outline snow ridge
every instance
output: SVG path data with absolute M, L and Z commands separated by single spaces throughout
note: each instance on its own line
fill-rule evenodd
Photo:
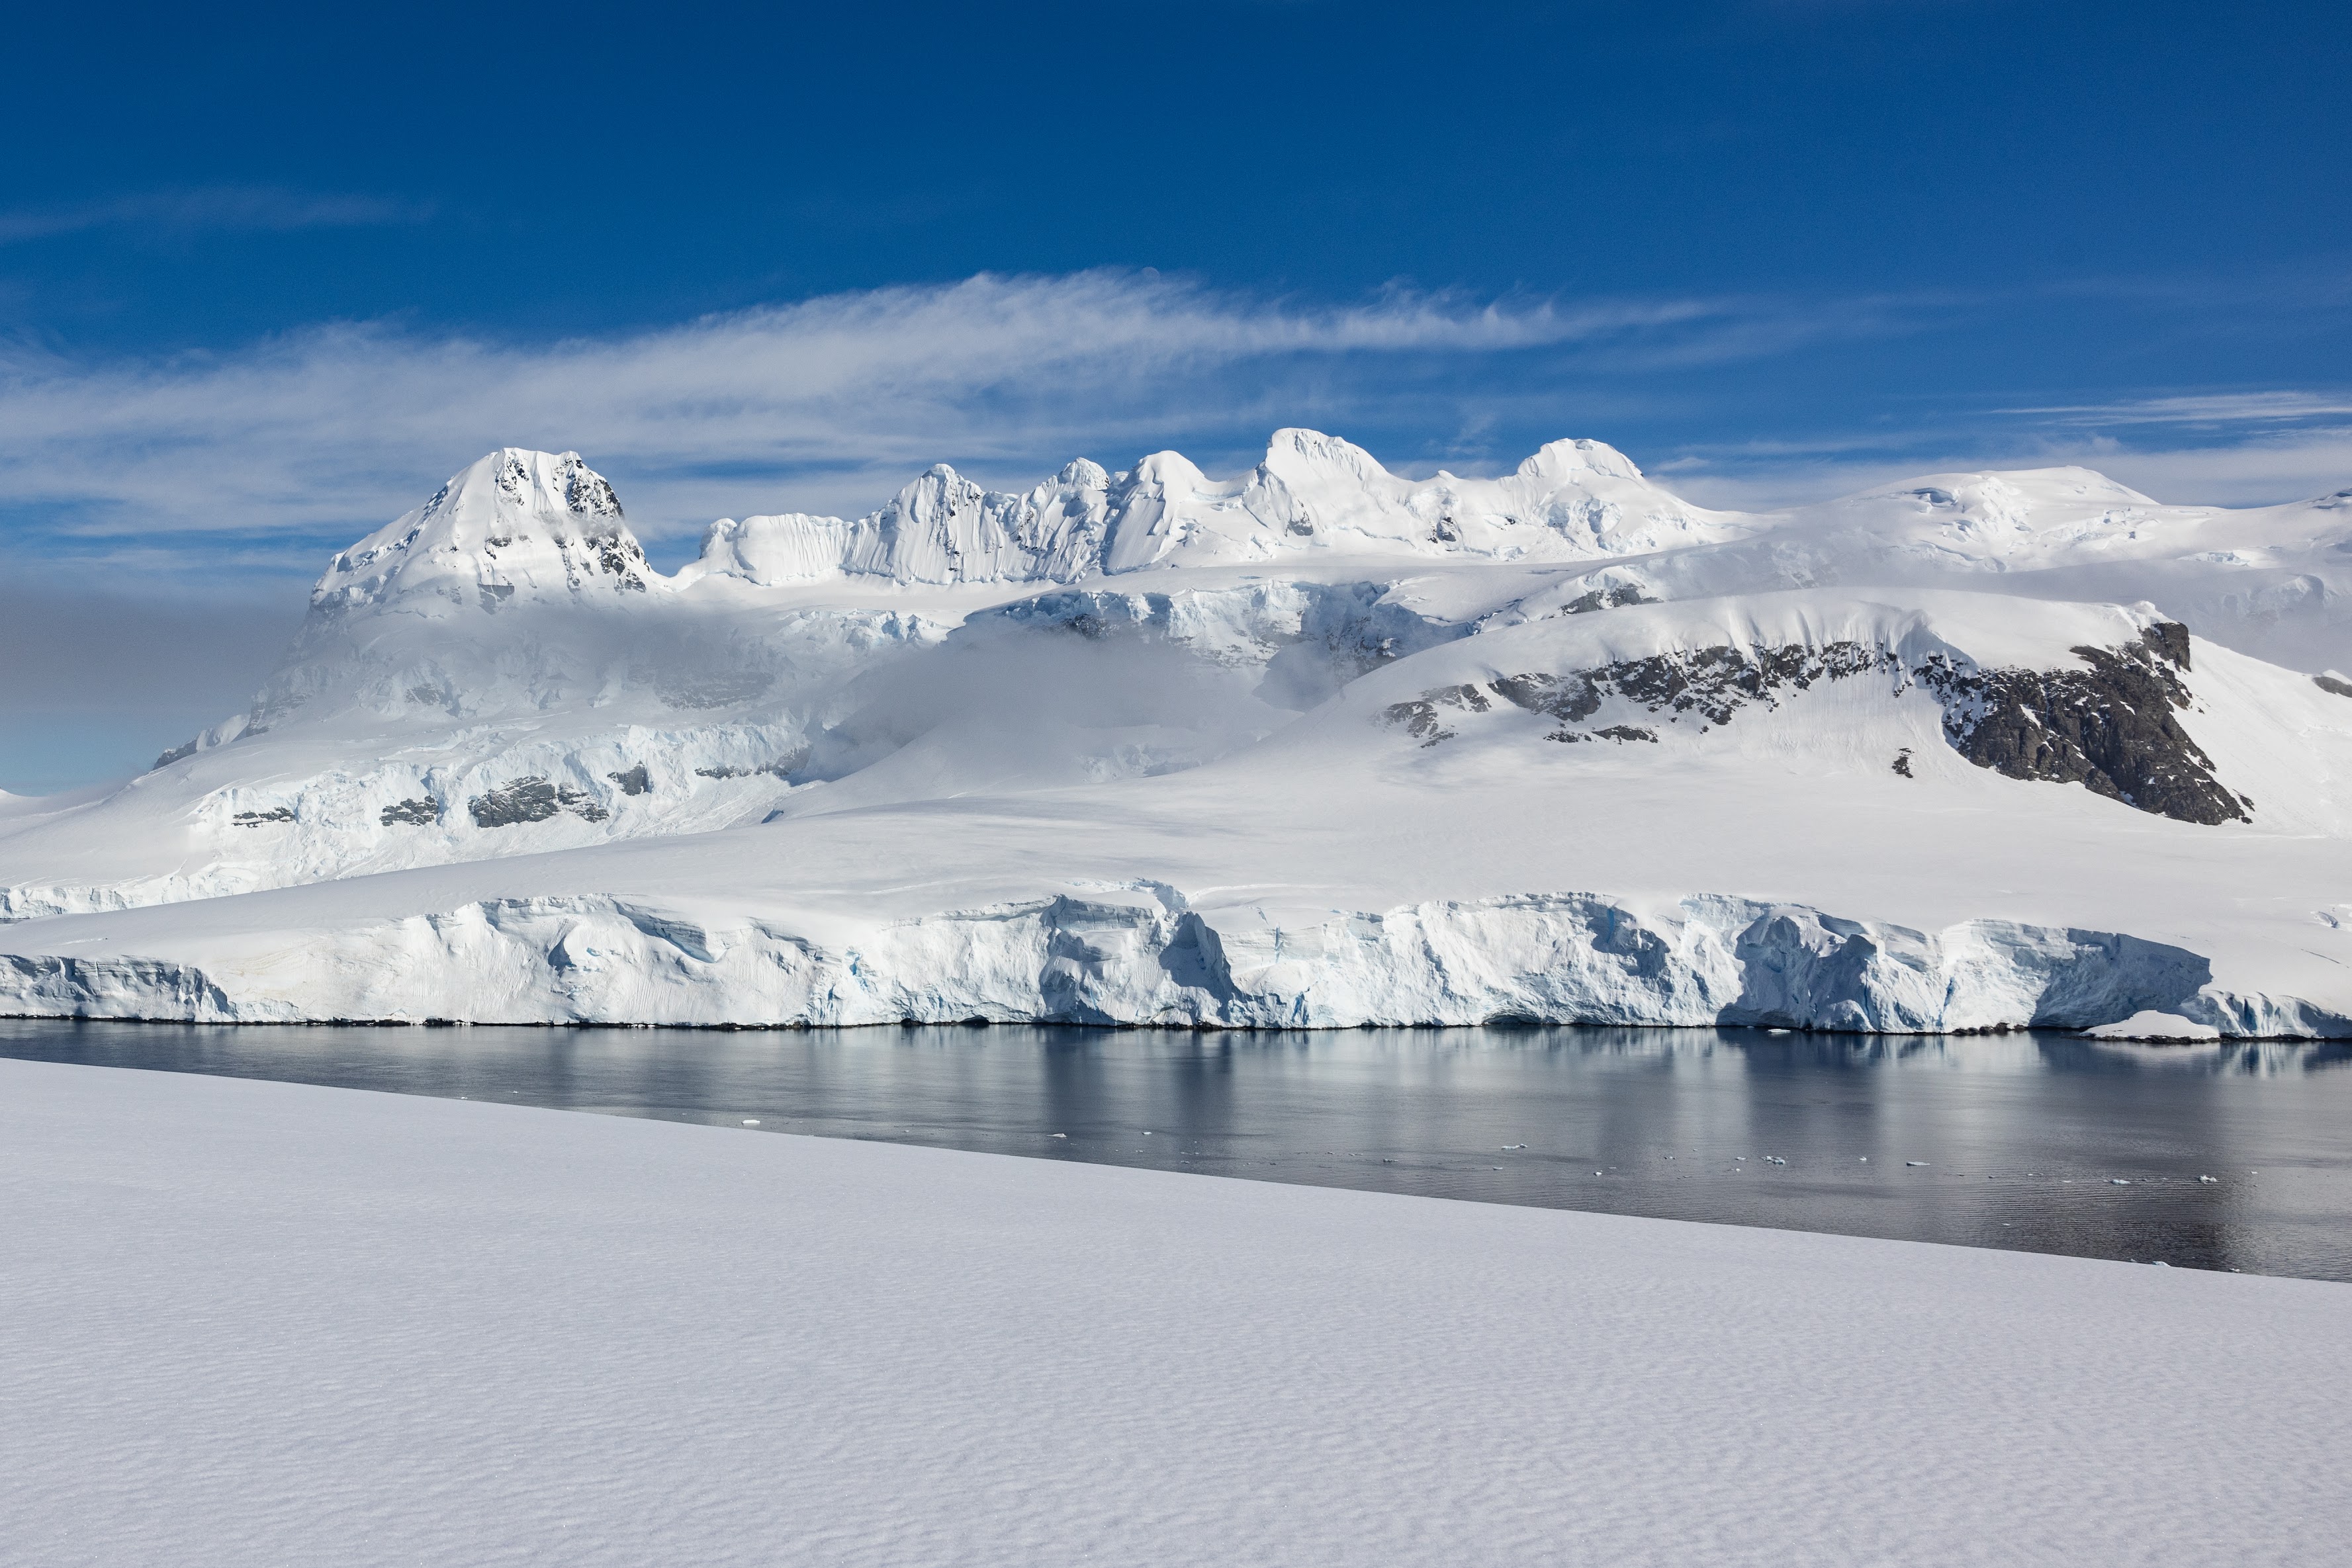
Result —
M 1274 560 L 1311 552 L 1554 559 L 1633 553 L 1743 536 L 1748 528 L 1734 517 L 1693 507 L 1651 483 L 1623 454 L 1592 440 L 1552 443 L 1506 478 L 1406 480 L 1390 473 L 1363 449 L 1314 431 L 1277 431 L 1259 465 L 1234 481 L 1214 482 L 1177 453 L 1160 452 L 1116 475 L 1081 459 L 1027 493 L 989 492 L 943 464 L 928 470 L 880 510 L 852 521 L 798 513 L 722 520 L 710 528 L 692 573 L 731 575 L 763 587 L 853 575 L 928 584 L 1075 580 L 1174 564 Z

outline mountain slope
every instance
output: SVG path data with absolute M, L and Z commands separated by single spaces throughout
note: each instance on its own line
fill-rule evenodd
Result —
M 1599 443 L 1556 443 L 1498 480 L 1402 479 L 1346 442 L 1286 430 L 1248 474 L 1216 483 L 1169 453 L 1117 474 L 1081 461 L 1025 494 L 990 493 L 937 467 L 863 519 L 766 517 L 713 525 L 700 559 L 671 578 L 648 569 L 609 486 L 572 455 L 497 452 L 331 565 L 289 656 L 253 705 L 118 792 L 0 811 L 1 1009 L 120 1016 L 788 1023 L 1025 1017 L 1263 1026 L 1543 1019 L 1907 1030 L 2046 1025 L 2350 1034 L 2352 690 L 2336 582 L 2352 530 L 2343 497 L 2252 511 L 2166 507 L 2082 469 L 1930 477 L 1795 513 L 1745 517 L 1688 507 Z

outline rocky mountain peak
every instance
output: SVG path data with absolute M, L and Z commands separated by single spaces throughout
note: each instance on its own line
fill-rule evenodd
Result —
M 400 601 L 494 612 L 515 599 L 572 598 L 597 592 L 645 592 L 655 580 L 611 485 L 573 453 L 553 454 L 509 447 L 487 455 L 446 482 L 424 505 L 336 556 L 312 591 L 313 610 L 331 612 Z

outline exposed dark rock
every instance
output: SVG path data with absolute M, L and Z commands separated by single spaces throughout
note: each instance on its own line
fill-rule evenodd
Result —
M 558 786 L 541 777 L 524 779 L 469 800 L 468 810 L 477 827 L 494 828 L 545 821 L 566 810 L 591 822 L 604 821 L 610 813 L 581 789 L 569 786 Z
M 1601 698 L 1594 682 L 1588 674 L 1560 676 L 1541 673 L 1533 673 L 1502 677 L 1489 683 L 1489 688 L 1517 707 L 1567 721 L 1580 720 L 1597 711 Z
M 2152 653 L 2172 664 L 2182 673 L 2190 671 L 2190 636 L 2187 626 L 2175 622 L 2160 622 L 2142 632 L 2143 643 Z
M 543 778 L 530 778 L 471 799 L 468 803 L 469 813 L 478 827 L 494 828 L 541 821 L 551 818 L 562 810 L 554 786 Z
M 194 740 L 165 751 L 157 758 L 151 770 L 163 768 L 195 754 L 198 748 L 197 743 Z M 2347 691 L 2347 695 L 2352 695 L 2352 691 Z
M 431 796 L 403 800 L 383 808 L 380 816 L 381 825 L 434 825 L 440 820 L 441 803 Z
M 2352 697 L 2352 684 L 2325 674 L 2314 676 L 2315 684 L 2324 690 L 2341 696 Z M 178 754 L 167 754 L 167 757 L 174 757 Z
M 1738 709 L 1754 701 L 1777 708 L 1776 692 L 1783 688 L 1807 689 L 1817 680 L 1832 680 L 1895 667 L 1892 656 L 1853 642 L 1840 642 L 1816 649 L 1800 645 L 1744 650 L 1723 645 L 1621 662 L 1591 670 L 1564 674 L 1530 673 L 1502 677 L 1489 683 L 1489 689 L 1524 709 L 1573 723 L 1597 712 L 1605 697 L 1618 696 L 1639 704 L 1651 713 L 1696 713 L 1712 725 L 1727 725 Z
M 1561 606 L 1562 612 L 1568 614 L 1588 613 L 1602 610 L 1658 602 L 1643 595 L 1638 586 L 1628 586 L 1595 589 Z
M 1463 711 L 1485 713 L 1492 706 L 1475 686 L 1464 685 L 1433 689 L 1416 700 L 1394 704 L 1382 710 L 1379 717 L 1390 726 L 1402 726 L 1426 748 L 1453 737 L 1454 732 L 1444 729 L 1438 710 L 1442 706 Z
M 608 483 L 592 471 L 579 465 L 567 468 L 565 479 L 565 501 L 568 508 L 575 513 L 620 518 L 623 513 L 615 493 Z
M 698 768 L 694 770 L 698 776 L 718 779 L 746 778 L 765 775 L 783 778 L 807 764 L 810 753 L 804 746 L 783 758 L 756 766 L 741 767 L 724 765 L 712 768 Z
M 2188 668 L 2187 632 L 2168 622 L 2145 633 L 2138 646 L 2072 649 L 2086 670 L 1962 669 L 1937 655 L 1914 673 L 1944 705 L 1944 732 L 1955 749 L 1976 764 L 2020 779 L 2082 783 L 2094 792 L 2152 813 L 2203 824 L 2248 820 L 2246 804 L 2213 779 L 2210 759 L 2179 727 L 2173 711 L 2189 706 L 2189 695 L 2175 672 Z
M 2021 779 L 2083 783 L 2093 791 L 2145 811 L 2204 824 L 2249 820 L 2252 800 L 2224 789 L 2212 775 L 2212 762 L 2172 716 L 2191 701 L 2180 676 L 2190 669 L 2190 634 L 2177 622 L 2145 628 L 2137 643 L 2112 648 L 2077 647 L 2072 651 L 2087 668 L 2053 671 L 1966 668 L 1939 654 L 1906 673 L 1892 652 L 1853 642 L 1742 649 L 1725 645 L 1675 652 L 1572 673 L 1530 672 L 1495 678 L 1486 687 L 1516 707 L 1563 722 L 1546 738 L 1568 743 L 1590 737 L 1567 727 L 1594 716 L 1610 699 L 1627 701 L 1673 722 L 1688 714 L 1706 727 L 1727 725 L 1744 706 L 1779 706 L 1779 693 L 1867 674 L 1914 678 L 1938 697 L 1948 741 L 1973 763 Z M 1474 687 L 1441 687 L 1381 710 L 1382 721 L 1405 727 L 1425 747 L 1454 737 L 1440 710 L 1486 711 Z M 1654 730 L 1620 724 L 1589 733 L 1594 737 L 1655 740 Z M 2322 688 L 2352 697 L 2352 683 L 2316 675 Z M 1915 778 L 1907 747 L 1891 764 L 1897 776 Z
M 516 590 L 509 584 L 482 583 L 478 585 L 478 597 L 481 608 L 486 611 L 495 611 L 499 604 L 512 597 Z
M 237 826 L 255 827 L 295 821 L 295 813 L 290 808 L 282 806 L 265 811 L 247 810 L 235 813 L 232 820 Z
M 649 792 L 651 787 L 647 768 L 641 764 L 625 771 L 614 771 L 607 774 L 607 778 L 616 784 L 625 796 L 637 796 Z
M 647 588 L 641 570 L 645 563 L 641 551 L 635 545 L 621 538 L 607 536 L 592 542 L 599 566 L 606 572 L 620 577 L 624 589 L 644 592 Z

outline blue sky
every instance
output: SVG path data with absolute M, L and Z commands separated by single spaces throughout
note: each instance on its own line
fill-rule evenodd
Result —
M 1114 466 L 1172 444 L 1214 469 L 1244 466 L 1273 427 L 1303 423 L 1349 434 L 1401 470 L 1492 471 L 1561 434 L 1606 438 L 1699 499 L 1758 506 L 1932 468 L 2088 461 L 2168 500 L 2282 500 L 2352 480 L 2352 120 L 2341 103 L 2352 8 L 1874 0 L 1738 0 L 1690 5 L 1136 4 L 1080 5 L 284 8 L 58 7 L 13 20 L 0 128 L 0 526 L 9 551 L 0 631 L 0 789 L 54 788 L 131 766 L 240 702 L 324 556 L 495 444 L 578 448 L 613 478 L 657 559 L 676 561 L 712 516 L 784 508 L 864 510 L 931 460 L 1023 482 L 1082 452 Z M 59 625 L 108 628 L 105 655 L 74 664 L 27 649 Z

